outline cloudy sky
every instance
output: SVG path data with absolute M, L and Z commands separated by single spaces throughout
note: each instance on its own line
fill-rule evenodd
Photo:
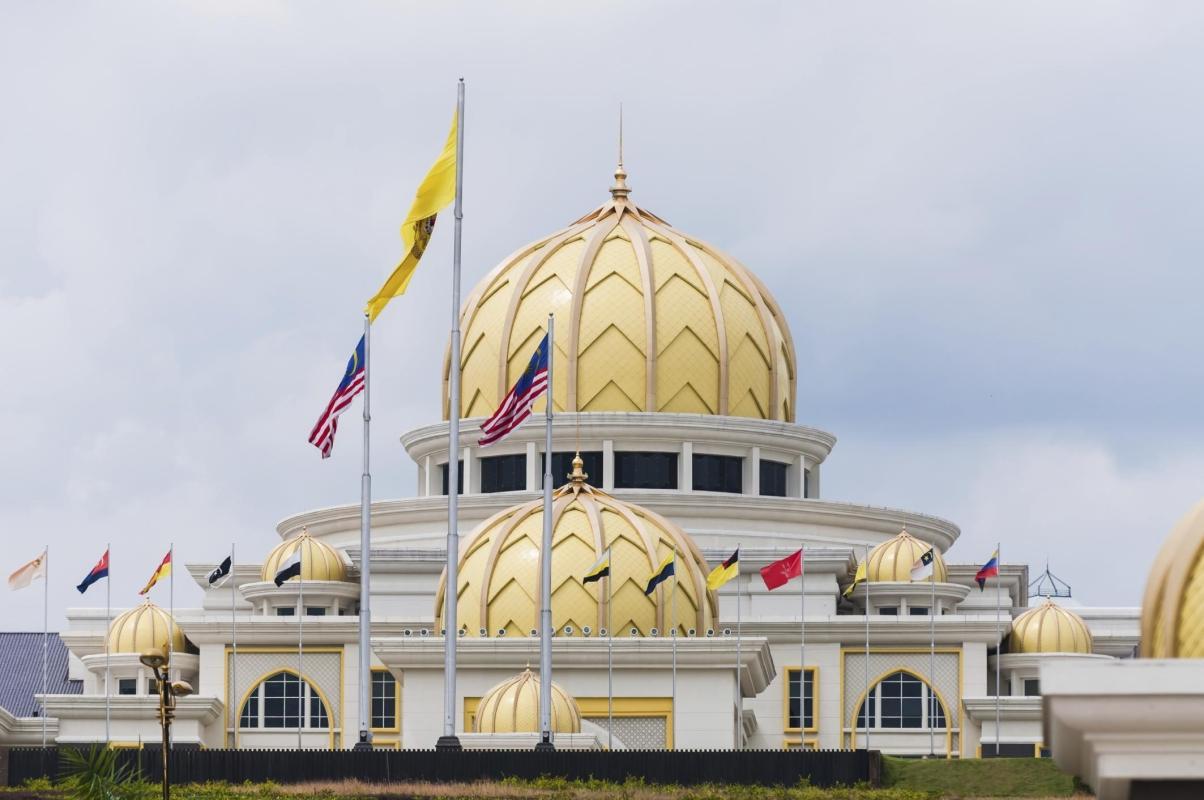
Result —
M 51 545 L 51 627 L 80 599 L 73 587 L 112 541 L 115 606 L 127 604 L 173 540 L 179 563 L 220 559 L 232 540 L 256 558 L 276 542 L 275 522 L 295 511 L 358 500 L 359 447 L 353 421 L 325 463 L 305 439 L 359 333 L 361 308 L 399 256 L 398 223 L 447 130 L 458 76 L 467 78 L 465 289 L 514 248 L 564 225 L 604 200 L 615 158 L 616 107 L 625 103 L 627 163 L 635 201 L 751 265 L 787 310 L 799 354 L 799 420 L 840 437 L 823 477 L 825 497 L 919 510 L 954 519 L 964 532 L 950 559 L 978 562 L 1002 539 L 1007 559 L 1052 566 L 1085 605 L 1135 605 L 1154 551 L 1175 520 L 1204 494 L 1204 367 L 1201 326 L 1204 158 L 1204 9 L 1196 3 L 1050 3 L 706 4 L 197 3 L 73 4 L 22 2 L 0 9 L 0 345 L 5 456 L 0 461 L 0 532 L 9 570 Z M 415 476 L 396 437 L 438 417 L 439 369 L 447 328 L 451 225 L 441 227 L 408 295 L 380 318 L 374 338 L 375 487 L 378 498 L 412 495 Z M 0 629 L 40 629 L 41 591 L 3 593 Z M 196 604 L 200 593 L 186 576 L 177 582 L 177 605 Z

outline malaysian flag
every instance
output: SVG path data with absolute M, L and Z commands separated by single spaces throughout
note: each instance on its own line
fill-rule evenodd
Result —
M 355 396 L 364 390 L 366 378 L 365 349 L 365 340 L 362 335 L 347 365 L 346 371 L 327 406 L 310 433 L 309 442 L 319 448 L 323 458 L 328 458 L 332 451 L 337 425 L 337 418 L 351 403 Z
M 488 446 L 504 438 L 530 415 L 534 400 L 546 393 L 548 384 L 549 346 L 548 336 L 545 334 L 524 372 L 491 417 L 480 426 L 484 435 L 478 442 L 479 446 Z

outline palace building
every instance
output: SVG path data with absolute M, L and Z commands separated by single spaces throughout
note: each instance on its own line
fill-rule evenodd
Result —
M 235 566 L 229 581 L 206 593 L 203 607 L 166 611 L 147 602 L 106 621 L 103 607 L 70 609 L 50 696 L 26 683 L 8 711 L 0 710 L 0 742 L 36 744 L 42 708 L 55 743 L 105 740 L 105 648 L 110 662 L 109 739 L 123 746 L 158 740 L 153 677 L 137 658 L 148 647 L 172 648 L 171 674 L 192 684 L 196 693 L 180 699 L 174 728 L 175 746 L 351 748 L 357 742 L 359 565 L 371 559 L 372 732 L 376 747 L 433 748 L 442 731 L 444 636 L 458 636 L 456 725 L 465 747 L 532 746 L 538 725 L 538 579 L 541 559 L 552 559 L 554 722 L 557 747 L 666 748 L 872 748 L 891 754 L 969 758 L 988 752 L 1033 757 L 1049 747 L 1043 676 L 1047 670 L 1108 669 L 1134 657 L 1143 638 L 1138 608 L 1073 608 L 1030 595 L 1029 567 L 1007 561 L 981 591 L 974 576 L 989 553 L 959 549 L 956 524 L 924 513 L 875 507 L 824 494 L 822 475 L 837 437 L 808 425 L 797 388 L 815 377 L 800 374 L 784 307 L 748 265 L 634 203 L 621 165 L 604 203 L 559 231 L 517 249 L 481 280 L 463 303 L 461 364 L 445 363 L 442 420 L 402 433 L 400 443 L 417 467 L 416 496 L 372 503 L 370 553 L 359 550 L 359 505 L 302 511 L 278 523 L 279 546 Z M 495 447 L 478 448 L 478 423 L 496 409 L 542 337 L 549 312 L 555 315 L 553 453 L 544 452 L 542 419 L 532 419 Z M 460 476 L 458 586 L 445 580 L 448 467 Z M 804 576 L 769 592 L 757 571 L 804 547 Z M 448 464 L 448 375 L 462 369 L 459 463 Z M 550 456 L 555 483 L 552 552 L 541 553 L 543 464 Z M 740 575 L 716 592 L 707 589 L 707 573 L 739 547 Z M 646 596 L 643 587 L 660 562 L 676 552 L 676 575 Z M 299 547 L 303 574 L 277 588 L 272 577 Z M 1193 618 L 1177 629 L 1168 623 L 1145 633 L 1165 649 Z M 610 577 L 586 583 L 583 575 L 610 548 Z M 912 564 L 935 548 L 931 579 L 912 581 Z M 204 588 L 214 564 L 191 564 L 186 569 Z M 457 592 L 458 619 L 444 619 L 444 597 Z

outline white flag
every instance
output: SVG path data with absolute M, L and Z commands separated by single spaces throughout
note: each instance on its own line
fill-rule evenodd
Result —
M 45 550 L 41 555 L 16 570 L 9 576 L 8 581 L 10 589 L 15 590 L 28 587 L 35 578 L 45 578 L 46 570 L 47 553 Z
M 929 548 L 913 565 L 911 569 L 911 581 L 921 581 L 930 578 L 933 574 L 933 569 L 935 553 L 934 548 Z

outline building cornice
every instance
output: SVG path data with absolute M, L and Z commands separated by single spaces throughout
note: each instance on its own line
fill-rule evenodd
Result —
M 1042 716 L 1042 701 L 1040 696 L 1002 696 L 997 699 L 1000 719 L 1008 721 L 1040 721 Z M 962 703 L 967 715 L 973 720 L 980 723 L 987 720 L 994 721 L 997 706 L 995 696 L 971 697 L 963 698 Z
M 90 695 L 38 695 L 35 696 L 54 717 L 73 719 L 104 719 L 106 715 L 106 700 L 104 694 Z M 111 718 L 122 720 L 144 720 L 157 718 L 159 701 L 157 695 L 110 695 L 108 707 Z M 223 706 L 220 698 L 190 695 L 176 698 L 175 718 L 182 720 L 194 720 L 203 725 L 208 725 L 220 717 Z

